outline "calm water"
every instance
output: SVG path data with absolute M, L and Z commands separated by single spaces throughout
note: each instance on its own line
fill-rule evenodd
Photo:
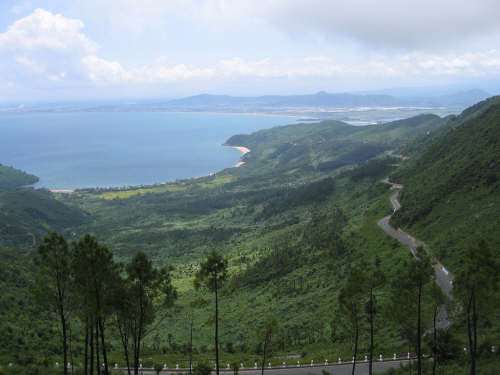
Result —
M 242 154 L 231 148 L 221 146 L 231 135 L 250 132 L 279 125 L 294 123 L 293 119 L 281 117 L 221 114 L 139 112 L 80 112 L 72 113 L 0 114 L 0 163 L 18 168 L 41 177 L 38 186 L 59 189 L 69 189 L 81 187 L 100 187 L 150 184 L 205 175 L 233 166 Z

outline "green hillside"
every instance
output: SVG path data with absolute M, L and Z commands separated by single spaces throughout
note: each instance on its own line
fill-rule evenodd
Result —
M 422 115 L 411 118 L 376 126 L 365 126 L 357 127 L 336 121 L 323 121 L 319 123 L 292 125 L 259 131 L 250 135 L 236 135 L 230 138 L 226 144 L 247 147 L 253 151 L 243 157 L 248 165 L 243 166 L 239 172 L 244 175 L 255 174 L 275 173 L 279 171 L 297 168 L 322 172 L 330 172 L 342 167 L 356 164 L 374 157 L 385 151 L 402 147 L 417 138 L 432 130 L 433 131 L 444 123 L 443 119 L 434 115 Z
M 1 251 L 12 257 L 12 268 L 2 269 L 2 286 L 8 295 L 16 295 L 21 285 L 29 285 L 32 276 L 28 265 L 33 252 L 12 250 L 32 247 L 45 232 L 56 229 L 70 241 L 89 231 L 111 249 L 117 261 L 127 261 L 141 249 L 152 258 L 157 266 L 169 266 L 179 298 L 169 317 L 157 324 L 155 334 L 146 338 L 144 354 L 148 360 L 172 361 L 186 358 L 190 316 L 194 313 L 196 330 L 193 343 L 196 357 L 213 358 L 213 307 L 193 309 L 192 301 L 211 298 L 209 294 L 193 290 L 193 279 L 201 262 L 213 248 L 223 254 L 229 262 L 229 279 L 221 293 L 220 305 L 222 358 L 252 363 L 261 353 L 255 329 L 271 314 L 280 321 L 281 328 L 275 342 L 273 362 L 280 363 L 286 354 L 298 354 L 305 361 L 352 356 L 352 342 L 338 303 L 339 293 L 352 269 L 370 270 L 377 266 L 384 271 L 387 281 L 377 293 L 376 353 L 407 352 L 402 329 L 394 322 L 392 299 L 394 284 L 405 262 L 411 259 L 410 251 L 377 227 L 377 220 L 393 212 L 388 197 L 393 193 L 381 180 L 390 174 L 405 185 L 402 196 L 403 208 L 393 220 L 427 242 L 438 257 L 453 269 L 467 246 L 485 237 L 497 254 L 499 226 L 496 213 L 499 194 L 498 167 L 499 99 L 494 99 L 465 111 L 461 116 L 444 118 L 426 115 L 375 126 L 356 127 L 334 121 L 284 126 L 231 137 L 226 144 L 250 147 L 243 167 L 226 169 L 214 175 L 155 186 L 125 189 L 84 189 L 71 194 L 52 194 L 46 191 L 14 190 L 0 193 L 0 246 L 13 248 Z M 44 333 L 54 328 L 36 309 L 23 311 L 4 302 L 5 313 L 23 315 L 19 324 L 0 323 L 0 330 L 9 330 L 9 337 L 21 337 L 31 329 L 27 322 L 42 325 Z M 368 320 L 361 322 L 360 354 L 363 358 L 368 348 Z M 83 346 L 82 327 L 75 325 L 74 347 L 79 356 Z M 492 321 L 485 345 L 500 338 L 498 322 Z M 120 360 L 119 344 L 115 331 L 111 336 L 113 360 Z M 0 358 L 13 359 L 8 341 L 0 342 Z M 15 353 L 33 353 L 32 345 L 20 340 Z M 463 327 L 458 323 L 454 333 L 462 346 Z M 52 340 L 44 356 L 56 355 Z M 424 321 L 430 323 L 430 308 L 424 307 Z M 428 294 L 426 290 L 424 301 L 428 307 Z
M 228 256 L 232 281 L 225 292 L 221 313 L 224 317 L 222 342 L 241 349 L 245 345 L 252 347 L 255 343 L 254 327 L 269 314 L 275 314 L 282 323 L 284 339 L 282 351 L 296 350 L 310 344 L 318 350 L 348 350 L 348 339 L 329 348 L 328 342 L 338 291 L 346 275 L 355 264 L 374 262 L 376 254 L 387 270 L 395 270 L 400 260 L 409 258 L 409 252 L 377 228 L 376 219 L 391 212 L 388 200 L 388 186 L 377 182 L 395 169 L 399 159 L 386 153 L 438 128 L 445 122 L 437 116 L 428 115 L 371 127 L 356 127 L 333 121 L 285 126 L 257 132 L 247 136 L 236 136 L 228 140 L 229 144 L 246 146 L 252 149 L 243 167 L 229 169 L 212 176 L 164 185 L 132 190 L 87 190 L 60 196 L 62 202 L 91 213 L 90 231 L 112 248 L 118 259 L 126 259 L 140 249 L 151 255 L 159 265 L 173 265 L 174 280 L 180 291 L 176 319 L 164 323 L 160 331 L 163 338 L 170 334 L 171 341 L 179 345 L 186 343 L 186 322 L 183 317 L 189 310 L 189 302 L 199 297 L 192 287 L 192 279 L 199 263 L 214 248 Z M 204 324 L 197 332 L 197 348 L 211 348 L 211 324 Z M 197 312 L 199 322 L 210 321 L 211 310 Z M 397 333 L 391 329 L 383 331 L 387 342 L 396 341 Z M 245 313 L 250 308 L 253 314 Z
M 41 363 L 59 350 L 56 339 L 58 332 L 53 322 L 53 317 L 45 306 L 40 306 L 33 302 L 33 296 L 31 292 L 33 284 L 32 275 L 31 252 L 20 249 L 6 249 L 0 247 L 0 252 L 2 256 L 2 262 L 0 262 L 0 287 L 2 291 L 0 295 L 0 363 L 4 364 L 9 362 L 24 363 L 34 361 Z
M 405 185 L 401 198 L 403 209 L 397 212 L 393 220 L 394 225 L 403 227 L 428 244 L 436 256 L 451 269 L 456 271 L 460 267 L 464 250 L 478 243 L 479 239 L 486 239 L 494 249 L 498 249 L 500 244 L 500 220 L 500 97 L 494 97 L 470 108 L 444 126 L 442 136 L 430 143 L 421 154 L 414 157 L 403 167 L 398 169 L 393 175 L 392 179 Z
M 38 242 L 46 235 L 48 231 L 56 230 L 70 237 L 72 232 L 79 232 L 78 228 L 87 221 L 87 215 L 78 209 L 70 207 L 59 201 L 54 198 L 53 194 L 45 190 L 21 189 L 16 189 L 0 192 L 0 246 L 13 247 L 11 246 L 30 247 L 35 247 Z
M 0 191 L 14 188 L 22 186 L 34 184 L 38 181 L 38 177 L 24 172 L 11 167 L 5 166 L 0 164 Z
M 0 247 L 7 247 L 18 246 L 24 248 L 34 247 L 44 237 L 48 231 L 56 230 L 69 235 L 73 232 L 79 232 L 78 228 L 87 221 L 86 215 L 78 209 L 69 207 L 54 198 L 53 194 L 44 189 L 21 188 L 24 186 L 32 184 L 38 181 L 38 177 L 26 173 L 11 167 L 0 165 Z

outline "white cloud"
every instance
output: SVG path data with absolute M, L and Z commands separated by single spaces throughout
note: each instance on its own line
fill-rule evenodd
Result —
M 28 68 L 32 71 L 36 73 L 42 73 L 45 71 L 45 67 L 40 64 L 37 62 L 26 57 L 18 57 L 14 60 L 18 63 Z
M 117 38 L 142 36 L 153 29 L 160 35 L 170 23 L 181 22 L 196 30 L 231 32 L 227 39 L 235 39 L 239 33 L 247 35 L 258 28 L 258 32 L 264 29 L 278 39 L 284 33 L 292 35 L 292 39 L 311 45 L 312 41 L 321 40 L 327 43 L 361 47 L 361 53 L 383 49 L 392 53 L 417 50 L 422 51 L 465 51 L 474 48 L 486 49 L 497 44 L 500 39 L 500 2 L 496 0 L 475 0 L 467 1 L 445 0 L 349 0 L 349 2 L 337 0 L 268 0 L 262 1 L 243 0 L 72 0 L 76 14 L 85 14 L 99 25 L 105 25 L 115 32 Z
M 88 76 L 90 80 L 97 82 L 106 83 L 106 82 L 110 83 L 125 82 L 130 80 L 130 74 L 123 68 L 119 62 L 107 61 L 94 55 L 90 55 L 83 58 L 83 63 L 86 67 L 88 72 Z
M 189 80 L 204 80 L 214 78 L 216 74 L 216 70 L 212 67 L 198 67 L 186 64 L 182 64 L 168 65 L 168 59 L 164 57 L 159 57 L 153 64 L 132 70 L 131 72 L 136 82 L 155 83 Z
M 216 71 L 212 68 L 199 68 L 183 64 L 179 64 L 171 66 L 165 64 L 165 58 L 159 58 L 153 65 L 127 70 L 118 62 L 114 62 L 103 59 L 96 56 L 88 56 L 82 59 L 88 71 L 90 80 L 100 83 L 122 83 L 145 84 L 159 84 L 169 82 L 190 80 L 197 79 L 206 79 L 213 78 Z
M 87 80 L 87 72 L 84 68 L 83 59 L 87 56 L 96 54 L 98 50 L 98 45 L 83 33 L 84 24 L 81 20 L 68 18 L 60 14 L 55 14 L 42 9 L 36 9 L 30 14 L 14 22 L 6 31 L 0 34 L 0 64 L 4 65 L 0 71 L 0 77 L 9 80 L 15 78 L 17 85 L 33 88 L 39 87 L 48 88 L 52 85 L 58 85 L 64 82 L 79 82 Z
M 220 58 L 209 64 L 170 63 L 166 57 L 160 57 L 151 63 L 138 66 L 128 66 L 127 61 L 112 61 L 99 54 L 99 46 L 84 34 L 84 25 L 81 20 L 70 18 L 41 9 L 37 9 L 27 16 L 13 23 L 4 33 L 0 33 L 0 81 L 8 82 L 31 89 L 40 87 L 47 91 L 52 87 L 73 86 L 93 88 L 107 86 L 136 87 L 143 86 L 163 88 L 170 83 L 178 83 L 177 87 L 192 87 L 199 92 L 219 86 L 229 87 L 231 82 L 265 82 L 269 79 L 279 83 L 288 82 L 318 82 L 318 89 L 326 89 L 322 82 L 354 81 L 374 81 L 399 82 L 411 80 L 415 82 L 450 77 L 462 78 L 493 75 L 498 76 L 500 72 L 500 51 L 493 49 L 481 51 L 458 53 L 417 52 L 356 57 L 344 57 L 321 55 L 297 58 L 283 57 L 272 57 L 253 59 L 240 57 Z M 233 12 L 232 4 L 214 0 L 213 5 L 218 12 Z M 126 1 L 124 6 L 134 7 L 136 2 Z M 269 2 L 278 8 L 282 5 L 280 1 Z M 213 17 L 209 11 L 205 17 Z M 152 3 L 156 0 L 144 0 Z M 112 0 L 106 2 L 111 5 Z
M 81 31 L 85 24 L 80 20 L 67 18 L 59 14 L 54 14 L 42 9 L 36 9 L 33 13 L 17 21 L 12 25 L 8 29 L 5 33 L 0 34 L 0 48 L 16 51 L 16 50 L 35 51 L 46 49 L 61 52 L 73 53 L 77 51 L 81 53 L 88 54 L 97 52 L 97 44 L 86 37 Z
M 356 40 L 366 46 L 374 48 L 383 47 L 402 49 L 456 48 L 471 39 L 483 37 L 497 42 L 500 31 L 500 2 L 496 0 L 479 0 L 467 1 L 445 0 L 421 0 L 417 1 L 395 0 L 351 0 L 347 3 L 342 1 L 306 0 L 268 0 L 264 1 L 244 0 L 229 1 L 223 0 L 212 0 L 207 2 L 212 9 L 211 15 L 216 21 L 224 15 L 226 19 L 247 19 L 252 17 L 264 20 L 278 29 L 297 35 L 313 32 L 336 38 L 340 37 Z

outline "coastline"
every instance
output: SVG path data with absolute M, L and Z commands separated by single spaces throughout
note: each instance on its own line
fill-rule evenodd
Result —
M 230 147 L 242 152 L 242 155 L 238 163 L 236 163 L 234 167 L 237 168 L 245 164 L 245 163 L 243 160 L 244 155 L 252 151 L 248 148 L 243 146 L 235 146 L 227 144 L 223 144 L 222 146 Z
M 226 144 L 222 144 L 222 146 L 234 148 L 242 153 L 242 155 L 239 160 L 234 166 L 235 169 L 245 164 L 246 163 L 242 160 L 243 156 L 252 151 L 248 148 L 243 146 L 235 146 Z M 48 189 L 53 193 L 71 194 L 78 190 L 85 190 L 89 188 L 75 188 L 77 189 Z M 168 184 L 172 182 L 166 181 L 166 182 L 155 184 L 147 185 L 129 186 L 126 188 L 145 188 L 155 186 L 162 186 Z M 195 178 L 193 179 L 208 177 L 212 176 L 216 174 L 216 171 L 208 174 L 191 178 Z M 103 189 L 118 190 L 124 189 L 123 187 L 109 187 Z M 97 189 L 95 188 L 91 188 L 89 189 Z
M 99 181 L 93 181 L 87 187 L 84 181 L 82 185 L 71 183 L 59 183 L 56 181 L 50 184 L 46 185 L 45 177 L 41 178 L 43 181 L 38 180 L 31 188 L 38 189 L 44 189 L 50 191 L 55 194 L 68 194 L 77 193 L 81 190 L 121 189 L 134 188 L 141 186 L 152 186 L 171 183 L 177 181 L 179 177 L 169 178 L 161 182 L 147 182 L 136 185 L 134 180 L 130 185 L 120 185 L 120 181 L 115 186 L 112 181 L 108 184 L 99 184 Z M 246 163 L 242 160 L 243 156 L 251 151 L 251 150 L 243 146 L 232 146 L 224 144 L 240 151 L 240 156 L 237 160 L 234 153 L 226 153 L 227 156 L 223 159 L 228 158 L 227 163 L 219 163 L 222 164 L 214 168 L 208 173 L 202 170 L 199 174 L 195 171 L 192 176 L 180 177 L 187 180 L 206 177 L 228 168 L 240 167 Z M 280 118 L 280 121 L 271 121 L 264 129 L 280 125 L 271 125 L 274 124 L 289 124 L 293 122 L 288 119 L 294 119 L 304 118 L 304 116 L 277 114 L 254 112 L 230 112 L 230 113 L 214 111 L 199 112 L 185 111 L 174 111 L 173 113 L 213 114 L 222 115 L 239 115 L 249 117 L 259 116 L 271 118 L 271 117 Z M 215 147 L 220 147 L 220 141 L 215 143 Z M 249 124 L 254 123 L 253 119 Z M 263 126 L 267 123 L 264 121 Z M 98 184 L 93 186 L 93 183 Z M 84 113 L 83 109 L 81 112 Z

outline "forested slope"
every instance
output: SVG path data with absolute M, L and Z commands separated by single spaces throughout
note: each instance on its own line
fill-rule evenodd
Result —
M 207 177 L 147 188 L 126 190 L 86 190 L 59 197 L 65 203 L 91 213 L 90 231 L 106 242 L 119 258 L 127 259 L 140 249 L 153 257 L 157 265 L 172 265 L 174 281 L 179 288 L 180 296 L 177 309 L 172 319 L 164 322 L 160 329 L 163 336 L 170 335 L 170 342 L 160 345 L 170 350 L 186 344 L 186 322 L 182 317 L 189 313 L 191 302 L 201 297 L 191 286 L 199 262 L 214 248 L 229 259 L 231 281 L 223 292 L 221 307 L 221 342 L 240 350 L 254 350 L 255 340 L 254 329 L 271 313 L 283 323 L 279 341 L 281 350 L 287 351 L 310 345 L 318 350 L 329 350 L 337 296 L 346 276 L 353 267 L 374 263 L 376 258 L 390 274 L 396 272 L 398 264 L 409 257 L 409 252 L 377 228 L 376 219 L 391 212 L 388 200 L 388 186 L 378 182 L 394 169 L 399 160 L 387 153 L 439 128 L 445 120 L 433 115 L 426 115 L 377 126 L 355 127 L 335 121 L 285 126 L 231 138 L 228 144 L 248 146 L 251 150 L 243 167 L 229 169 Z M 196 335 L 197 349 L 211 348 L 211 307 L 203 311 L 196 311 L 197 321 L 201 326 Z M 383 329 L 381 346 L 399 339 L 394 329 Z M 333 345 L 340 350 L 348 350 L 349 340 L 345 337 Z
M 148 358 L 186 358 L 190 317 L 194 315 L 194 346 L 196 355 L 213 358 L 213 308 L 211 304 L 201 310 L 193 307 L 200 298 L 210 301 L 211 295 L 194 290 L 192 282 L 200 263 L 213 248 L 228 258 L 229 278 L 220 295 L 220 340 L 224 359 L 238 352 L 237 359 L 252 363 L 262 350 L 256 337 L 256 330 L 270 314 L 282 322 L 273 349 L 285 357 L 289 353 L 299 353 L 308 361 L 352 355 L 351 334 L 341 313 L 338 298 L 347 277 L 355 269 L 367 270 L 377 266 L 384 271 L 387 281 L 380 288 L 377 305 L 376 352 L 408 351 L 408 346 L 401 347 L 404 331 L 394 320 L 390 296 L 393 291 L 392 283 L 411 256 L 408 250 L 386 234 L 376 225 L 376 221 L 392 212 L 389 186 L 379 181 L 405 163 L 392 177 L 405 183 L 403 206 L 409 210 L 395 219 L 412 229 L 423 228 L 418 237 L 434 222 L 423 223 L 421 216 L 410 224 L 404 224 L 420 206 L 412 203 L 411 196 L 425 191 L 431 198 L 435 193 L 434 186 L 427 187 L 424 177 L 416 178 L 413 171 L 423 171 L 419 164 L 430 166 L 432 182 L 456 189 L 433 164 L 441 159 L 446 148 L 438 145 L 447 137 L 460 134 L 462 125 L 474 119 L 486 124 L 497 117 L 486 110 L 491 105 L 480 105 L 455 119 L 426 115 L 376 126 L 356 127 L 333 121 L 285 126 L 233 137 L 226 143 L 248 147 L 253 151 L 245 156 L 246 164 L 239 168 L 230 168 L 214 175 L 162 185 L 127 189 L 88 189 L 55 196 L 45 191 L 9 191 L 0 196 L 0 208 L 5 218 L 2 225 L 12 233 L 20 229 L 19 239 L 9 244 L 19 248 L 33 246 L 26 239 L 26 231 L 39 234 L 56 228 L 70 240 L 88 231 L 109 247 L 119 261 L 126 261 L 141 249 L 158 265 L 170 267 L 179 298 L 170 316 L 156 327 L 155 336 L 146 337 L 145 354 Z M 22 275 L 14 279 L 11 271 L 2 286 L 13 295 L 23 283 L 29 284 L 30 274 L 24 265 L 29 263 L 29 254 L 22 253 L 12 265 Z M 482 184 L 470 183 L 471 191 L 483 194 L 483 203 L 498 196 L 498 182 L 489 174 L 476 171 Z M 462 152 L 470 148 L 467 142 L 480 146 L 488 155 L 492 149 L 482 138 L 495 132 L 490 129 L 475 138 L 467 133 L 453 140 L 456 144 L 463 142 Z M 359 353 L 364 356 L 368 346 L 368 320 L 362 316 Z M 468 178 L 469 165 L 461 175 L 461 164 L 453 164 L 449 174 L 457 179 Z M 20 337 L 30 326 L 25 323 L 11 326 L 11 336 Z M 24 322 L 30 321 L 34 311 L 23 312 L 6 304 L 7 314 L 24 314 Z M 81 354 L 82 331 L 75 333 L 75 350 Z M 34 349 L 22 341 L 15 350 L 30 353 Z M 411 157 L 408 161 L 402 160 L 394 150 L 406 150 Z M 432 206 L 431 214 L 448 195 L 447 189 Z M 114 332 L 109 340 L 114 344 L 113 355 L 117 355 L 119 345 Z M 8 343 L 1 343 L 0 353 L 9 356 Z M 430 308 L 424 309 L 424 322 L 430 322 Z M 427 307 L 430 298 L 426 291 L 424 301 Z M 448 256 L 453 259 L 462 249 Z
M 443 134 L 425 147 L 422 153 L 409 160 L 408 164 L 394 172 L 392 179 L 405 185 L 401 198 L 403 208 L 397 212 L 392 221 L 394 225 L 406 228 L 412 233 L 429 244 L 436 256 L 453 270 L 459 269 L 464 251 L 467 247 L 474 246 L 482 239 L 487 240 L 492 249 L 498 249 L 500 244 L 500 166 L 500 97 L 494 97 L 471 107 L 443 127 Z
M 17 169 L 0 164 L 0 191 L 22 186 L 36 183 L 39 180 L 36 176 L 26 173 Z
M 21 189 L 13 189 L 1 192 L 0 190 L 0 246 L 4 246 L 35 247 L 38 242 L 50 231 L 55 230 L 70 236 L 73 231 L 79 232 L 78 228 L 88 220 L 87 215 L 77 208 L 70 207 L 59 201 L 54 198 L 53 194 L 45 190 Z
M 411 118 L 375 126 L 364 126 L 356 127 L 337 121 L 323 121 L 319 123 L 291 125 L 256 132 L 250 135 L 235 135 L 226 141 L 227 145 L 244 146 L 253 150 L 243 158 L 249 164 L 241 169 L 240 173 L 245 175 L 252 174 L 276 173 L 276 171 L 290 170 L 294 168 L 301 168 L 311 171 L 330 172 L 342 167 L 356 164 L 374 157 L 385 151 L 394 149 L 405 145 L 428 132 L 437 130 L 446 120 L 434 115 L 421 115 Z

